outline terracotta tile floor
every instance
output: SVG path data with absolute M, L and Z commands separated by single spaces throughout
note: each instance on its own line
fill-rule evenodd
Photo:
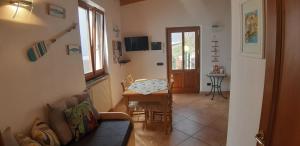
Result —
M 198 94 L 174 94 L 173 119 L 173 132 L 169 135 L 165 135 L 159 123 L 149 125 L 147 129 L 142 129 L 142 124 L 138 123 L 135 124 L 136 140 L 136 146 L 225 146 L 226 144 L 227 128 L 228 118 L 229 100 L 221 97 L 216 96 L 214 101 L 210 100 L 210 97 Z M 125 111 L 125 105 L 119 105 L 114 111 Z

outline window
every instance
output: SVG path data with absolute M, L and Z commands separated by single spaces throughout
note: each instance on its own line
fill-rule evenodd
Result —
M 81 44 L 82 54 L 83 65 L 85 77 L 87 81 L 95 78 L 105 74 L 104 67 L 104 13 L 100 10 L 83 2 L 79 1 L 79 6 L 78 10 L 79 16 L 79 20 Z

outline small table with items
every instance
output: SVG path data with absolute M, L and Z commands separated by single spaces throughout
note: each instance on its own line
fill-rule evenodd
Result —
M 211 84 L 211 91 L 205 96 L 209 96 L 212 95 L 211 101 L 212 100 L 213 100 L 216 93 L 216 92 L 220 95 L 225 98 L 228 98 L 224 96 L 221 89 L 222 85 L 222 83 L 224 79 L 226 76 L 226 74 L 213 74 L 211 73 L 206 75 L 210 78 Z

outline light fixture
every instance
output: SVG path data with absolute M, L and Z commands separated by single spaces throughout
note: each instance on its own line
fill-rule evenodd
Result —
M 13 18 L 15 18 L 18 12 L 20 7 L 24 8 L 30 11 L 31 13 L 33 9 L 33 0 L 10 0 L 10 4 L 17 6 L 17 8 L 13 16 Z
M 114 33 L 115 31 L 115 35 L 118 39 L 120 32 L 120 30 L 118 25 L 114 25 L 113 28 Z

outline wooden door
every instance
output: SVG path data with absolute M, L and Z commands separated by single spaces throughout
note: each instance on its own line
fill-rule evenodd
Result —
M 168 79 L 172 76 L 174 80 L 173 91 L 175 93 L 199 93 L 200 83 L 200 27 L 178 27 L 174 28 L 167 28 L 167 55 Z
M 300 40 L 299 42 L 300 35 L 300 0 L 267 0 L 266 7 L 267 12 L 266 27 L 266 57 L 267 63 L 264 96 L 260 127 L 260 131 L 265 135 L 261 136 L 260 134 L 258 138 L 262 139 L 266 146 L 300 146 L 300 75 L 299 77 L 300 69 Z

